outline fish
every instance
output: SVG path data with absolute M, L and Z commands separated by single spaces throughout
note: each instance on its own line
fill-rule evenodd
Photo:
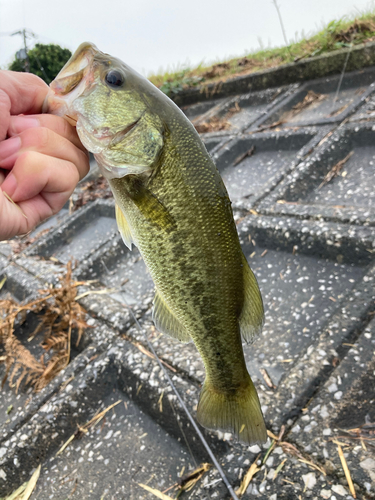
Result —
M 263 302 L 257 282 L 242 251 L 228 194 L 217 168 L 194 127 L 174 102 L 142 76 L 118 59 L 100 51 L 91 42 L 82 43 L 51 84 L 44 106 L 44 111 L 64 117 L 75 126 L 81 141 L 88 151 L 93 153 L 102 173 L 109 183 L 115 199 L 117 224 L 125 245 L 131 250 L 133 244 L 137 246 L 151 275 L 156 289 L 152 313 L 154 324 L 159 331 L 185 343 L 193 341 L 204 363 L 206 374 L 197 409 L 197 420 L 204 428 L 232 433 L 239 441 L 247 444 L 264 443 L 268 436 L 257 392 L 246 367 L 242 342 L 252 342 L 261 331 L 264 319 Z

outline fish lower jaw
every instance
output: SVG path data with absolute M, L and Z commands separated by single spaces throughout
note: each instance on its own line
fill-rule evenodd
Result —
M 120 179 L 128 175 L 138 175 L 146 173 L 150 171 L 150 167 L 146 166 L 132 165 L 128 164 L 120 165 L 113 165 L 106 161 L 102 152 L 95 154 L 94 152 L 94 157 L 98 164 L 101 172 L 104 177 L 109 180 L 114 179 Z

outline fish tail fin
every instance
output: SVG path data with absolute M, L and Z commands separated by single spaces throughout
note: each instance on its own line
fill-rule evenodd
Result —
M 256 444 L 263 444 L 267 439 L 267 432 L 262 413 L 258 396 L 254 385 L 249 376 L 249 382 L 246 387 L 236 392 L 236 395 L 229 395 L 222 392 L 218 392 L 210 382 L 206 380 L 201 393 L 197 411 L 197 421 L 204 427 L 213 430 L 217 430 L 233 433 L 237 439 L 249 445 Z

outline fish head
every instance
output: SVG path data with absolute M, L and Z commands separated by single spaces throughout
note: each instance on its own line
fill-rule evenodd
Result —
M 104 176 L 110 179 L 122 177 L 126 175 L 151 173 L 160 155 L 163 146 L 164 124 L 153 107 L 154 93 L 153 86 L 147 80 L 121 61 L 98 50 L 93 44 L 86 42 L 81 44 L 51 84 L 50 91 L 45 100 L 43 111 L 63 117 L 76 126 L 78 135 L 86 149 L 94 154 Z

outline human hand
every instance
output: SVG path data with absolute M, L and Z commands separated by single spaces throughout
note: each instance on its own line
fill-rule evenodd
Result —
M 0 71 L 0 241 L 18 235 L 27 233 L 43 220 L 58 212 L 69 198 L 79 180 L 83 178 L 89 170 L 89 161 L 87 152 L 81 143 L 74 127 L 61 117 L 41 113 L 43 102 L 49 88 L 41 79 L 32 74 L 7 71 Z

